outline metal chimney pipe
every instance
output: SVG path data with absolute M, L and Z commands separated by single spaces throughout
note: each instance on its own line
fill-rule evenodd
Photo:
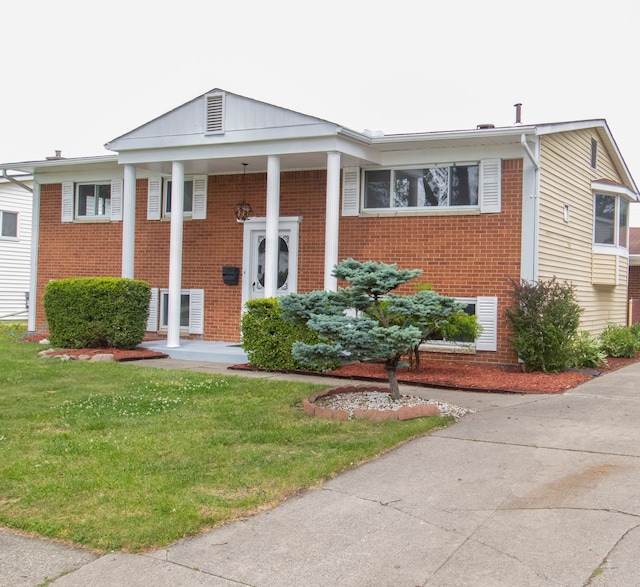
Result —
M 522 103 L 517 103 L 513 106 L 516 108 L 516 117 L 515 124 L 521 124 Z

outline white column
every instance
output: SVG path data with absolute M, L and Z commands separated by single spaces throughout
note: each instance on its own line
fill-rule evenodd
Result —
M 265 252 L 265 278 L 264 293 L 265 297 L 275 297 L 277 289 L 277 281 L 279 246 L 279 214 L 280 192 L 280 159 L 276 156 L 268 156 L 267 179 L 266 233 Z
M 341 158 L 339 153 L 335 152 L 328 152 L 327 157 L 326 211 L 325 236 L 324 289 L 328 291 L 337 291 L 337 280 L 332 274 L 333 269 L 338 261 L 339 227 L 340 180 L 340 172 Z
M 181 295 L 182 259 L 183 229 L 184 187 L 184 164 L 179 162 L 173 162 L 172 167 L 171 190 L 170 252 L 169 267 L 168 316 L 167 343 L 167 348 L 175 348 L 180 346 L 180 317 Z
M 126 164 L 124 168 L 123 212 L 122 239 L 122 277 L 133 279 L 134 275 L 135 222 L 136 194 L 136 169 L 134 165 Z
M 33 332 L 36 330 L 37 285 L 38 271 L 38 257 L 40 206 L 40 184 L 35 180 L 33 181 L 32 202 L 31 243 L 30 260 L 30 274 L 29 297 L 28 320 L 28 331 Z

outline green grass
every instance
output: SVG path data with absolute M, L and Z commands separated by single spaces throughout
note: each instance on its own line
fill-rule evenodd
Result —
M 271 507 L 290 495 L 316 485 L 341 471 L 368 460 L 409 439 L 448 424 L 448 419 L 434 418 L 374 423 L 359 420 L 346 422 L 323 420 L 306 415 L 301 408 L 301 400 L 320 388 L 315 385 L 166 370 L 123 363 L 94 363 L 37 358 L 42 345 L 17 341 L 0 332 L 0 525 L 75 543 L 100 551 L 116 550 L 137 551 L 165 545 L 185 536 Z

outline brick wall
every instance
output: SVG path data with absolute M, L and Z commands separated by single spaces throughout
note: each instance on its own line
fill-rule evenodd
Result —
M 503 336 L 507 327 L 503 314 L 507 303 L 508 277 L 520 278 L 520 240 L 522 184 L 522 160 L 503 161 L 502 196 L 502 213 L 467 216 L 424 216 L 393 218 L 340 217 L 339 258 L 353 257 L 359 260 L 372 260 L 398 264 L 401 268 L 420 268 L 424 270 L 422 280 L 429 281 L 440 294 L 463 297 L 499 296 L 499 337 Z M 205 292 L 204 340 L 240 341 L 241 286 L 224 285 L 221 267 L 228 265 L 242 267 L 243 225 L 234 219 L 234 204 L 243 198 L 243 175 L 208 176 L 208 219 L 184 222 L 182 288 L 202 288 Z M 119 276 L 121 272 L 121 243 L 122 223 L 61 223 L 61 185 L 41 185 L 41 203 L 37 322 L 39 328 L 45 323 L 41 301 L 44 288 L 49 279 L 82 276 Z M 298 291 L 305 292 L 323 288 L 326 184 L 326 170 L 281 173 L 280 216 L 300 216 Z M 136 187 L 135 277 L 149 282 L 152 287 L 168 287 L 170 222 L 146 220 L 147 179 L 138 179 Z M 264 173 L 246 175 L 246 198 L 258 218 L 266 214 L 266 177 Z M 514 355 L 502 341 L 496 353 L 479 352 L 475 355 L 461 355 L 462 359 L 501 363 L 515 362 Z
M 474 355 L 462 354 L 437 355 L 453 360 L 505 363 L 513 363 L 517 358 L 504 339 L 509 326 L 503 312 L 510 303 L 508 278 L 520 279 L 521 241 L 522 159 L 502 161 L 502 212 L 498 214 L 369 218 L 341 218 L 340 258 L 352 257 L 359 260 L 370 260 L 388 263 L 397 263 L 399 267 L 409 269 L 418 268 L 424 271 L 418 280 L 430 283 L 439 294 L 458 297 L 498 296 L 498 352 L 478 352 Z M 404 292 L 412 293 L 411 284 L 406 284 Z

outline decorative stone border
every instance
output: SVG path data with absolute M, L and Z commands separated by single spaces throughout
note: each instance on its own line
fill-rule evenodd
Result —
M 333 388 L 313 395 L 303 400 L 303 410 L 308 414 L 327 419 L 349 420 L 349 414 L 348 410 L 327 408 L 316 404 L 317 400 L 323 397 L 340 394 L 364 392 L 370 391 L 384 393 L 389 393 L 389 388 L 367 385 L 351 385 Z M 381 410 L 377 409 L 359 410 L 353 410 L 352 419 L 365 419 L 376 422 L 384 421 L 388 419 L 405 420 L 422 417 L 439 416 L 440 411 L 436 404 L 418 404 L 413 406 L 402 406 L 396 410 Z

